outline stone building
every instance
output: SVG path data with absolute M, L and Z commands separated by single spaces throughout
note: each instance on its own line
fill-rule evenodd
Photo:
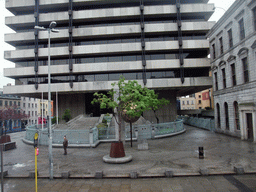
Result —
M 37 98 L 25 97 L 21 97 L 21 108 L 23 111 L 24 112 L 28 115 L 29 115 L 29 117 L 26 123 L 27 123 L 28 126 L 32 125 L 36 125 L 38 120 L 38 100 Z
M 48 32 L 35 30 L 34 26 L 40 26 L 48 28 L 51 21 L 56 21 L 59 33 L 51 33 L 51 82 L 52 98 L 54 102 L 58 91 L 58 102 L 59 116 L 62 116 L 65 109 L 70 108 L 73 117 L 83 113 L 99 116 L 102 112 L 99 107 L 91 104 L 94 92 L 99 91 L 106 92 L 112 88 L 111 83 L 116 82 L 122 74 L 128 80 L 137 80 L 140 84 L 158 92 L 160 97 L 164 97 L 169 100 L 171 104 L 158 111 L 161 122 L 175 120 L 177 114 L 176 105 L 176 97 L 187 95 L 212 87 L 212 80 L 209 76 L 210 66 L 210 59 L 206 57 L 209 53 L 209 43 L 205 36 L 215 23 L 207 21 L 214 11 L 214 4 L 208 4 L 208 0 L 124 0 L 120 1 L 75 0 L 28 0 L 24 1 L 16 0 L 8 0 L 5 7 L 15 16 L 6 17 L 5 24 L 17 33 L 5 34 L 5 41 L 17 49 L 5 52 L 5 59 L 15 63 L 15 68 L 5 68 L 4 76 L 15 79 L 15 86 L 4 87 L 4 91 L 9 94 L 17 94 L 29 97 L 40 98 L 43 91 L 45 100 L 47 98 L 48 84 L 48 69 L 47 65 L 48 47 Z M 148 112 L 143 115 L 151 122 L 155 121 L 153 113 Z
M 256 141 L 256 98 L 255 100 L 256 92 L 256 10 L 256 0 L 236 0 L 223 16 L 214 26 L 211 30 L 208 35 L 210 41 L 211 57 L 211 63 L 213 78 L 214 96 L 216 131 L 236 136 L 241 137 L 241 139 Z

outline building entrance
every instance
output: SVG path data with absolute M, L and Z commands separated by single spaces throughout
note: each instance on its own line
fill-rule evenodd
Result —
M 254 137 L 253 139 L 253 124 L 252 120 L 253 122 L 252 117 L 252 113 L 246 113 L 247 128 L 248 140 L 249 140 L 253 141 Z
M 93 104 L 90 103 L 92 102 L 94 98 L 93 94 L 95 93 L 86 93 L 85 96 L 85 114 L 90 115 L 92 115 L 94 117 L 98 117 L 102 114 L 111 113 L 111 110 L 109 109 L 100 109 L 100 107 L 99 103 Z

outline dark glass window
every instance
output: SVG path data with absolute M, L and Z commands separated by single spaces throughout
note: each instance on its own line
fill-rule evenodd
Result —
M 223 88 L 226 88 L 226 79 L 225 68 L 223 68 L 222 71 L 223 84 Z
M 20 106 L 20 102 L 18 102 L 18 106 Z
M 120 73 L 115 73 L 113 74 L 109 74 L 109 78 L 110 82 L 112 80 L 119 80 L 119 79 L 122 74 Z
M 214 73 L 215 81 L 215 89 L 217 92 L 218 88 L 218 83 L 217 72 Z
M 212 54 L 214 60 L 216 57 L 215 44 L 212 44 Z
M 254 29 L 256 32 L 256 7 L 252 9 L 253 13 L 253 17 Z
M 23 105 L 24 109 L 26 106 L 26 104 L 24 102 Z
M 0 100 L 0 106 L 3 106 L 3 102 L 4 101 Z
M 218 103 L 217 104 L 216 106 L 217 110 L 217 127 L 220 128 L 220 107 Z
M 18 105 L 17 104 L 15 100 L 14 102 L 14 106 Z
M 229 48 L 232 48 L 233 46 L 233 40 L 232 33 L 232 29 L 230 29 L 229 31 L 228 29 L 228 34 L 229 44 Z
M 235 64 L 231 64 L 231 68 L 232 82 L 233 86 L 237 85 L 236 84 L 236 77 Z
M 250 82 L 249 81 L 249 74 L 248 63 L 247 58 L 243 58 L 245 59 L 242 59 L 243 69 L 244 79 L 244 83 Z
M 8 101 L 5 101 L 5 106 L 8 106 Z
M 9 106 L 12 106 L 12 101 L 9 101 Z
M 108 74 L 98 74 L 96 75 L 95 76 L 95 81 L 108 81 Z
M 225 119 L 226 123 L 225 121 L 226 125 L 226 129 L 229 130 L 229 116 L 228 109 L 228 105 L 225 101 L 224 107 L 225 111 Z
M 223 54 L 224 50 L 223 49 L 223 41 L 222 37 L 219 38 L 220 48 L 220 54 Z
M 235 126 L 236 130 L 240 130 L 240 126 L 239 115 L 238 104 L 235 100 L 234 104 L 234 108 L 235 118 Z
M 201 104 L 201 100 L 198 100 L 198 103 Z
M 240 36 L 240 40 L 243 40 L 245 37 L 245 33 L 244 24 L 243 17 L 240 21 L 239 19 L 239 24 Z

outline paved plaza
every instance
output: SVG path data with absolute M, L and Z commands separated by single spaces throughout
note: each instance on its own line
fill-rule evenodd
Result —
M 102 159 L 104 155 L 108 154 L 110 149 L 110 143 L 102 143 L 96 148 L 68 148 L 68 155 L 63 155 L 63 148 L 53 148 L 54 176 L 54 181 L 49 180 L 49 168 L 48 147 L 44 146 L 39 146 L 38 167 L 39 173 L 38 186 L 39 192 L 44 191 L 126 191 L 225 191 L 256 191 L 256 156 L 255 152 L 256 144 L 246 141 L 224 135 L 185 125 L 187 131 L 183 134 L 172 137 L 162 139 L 148 140 L 149 150 L 141 151 L 137 150 L 137 141 L 131 149 L 129 141 L 125 143 L 125 153 L 133 156 L 133 160 L 125 164 L 105 164 Z M 21 139 L 24 138 L 25 132 L 10 133 L 12 141 L 16 141 L 17 149 L 4 152 L 4 170 L 8 170 L 8 175 L 4 180 L 4 187 L 5 191 L 34 191 L 35 180 L 28 178 L 29 172 L 34 170 L 34 146 L 23 143 Z M 246 175 L 237 175 L 234 171 L 234 166 L 242 166 L 245 171 Z M 198 147 L 204 146 L 205 159 L 198 159 Z M 64 171 L 70 171 L 70 179 L 61 179 L 61 173 Z M 174 178 L 166 178 L 164 174 L 166 170 L 172 170 L 174 174 Z M 208 169 L 210 176 L 200 176 L 199 169 Z M 138 174 L 139 179 L 129 179 L 130 173 L 136 171 Z M 103 179 L 95 179 L 95 173 L 99 171 L 103 171 Z
M 70 171 L 71 177 L 85 177 L 89 178 L 93 177 L 97 171 L 103 171 L 103 177 L 129 177 L 130 172 L 136 171 L 140 177 L 164 176 L 165 170 L 172 169 L 174 176 L 191 175 L 200 175 L 199 170 L 207 168 L 210 174 L 234 174 L 234 166 L 242 166 L 246 173 L 256 173 L 256 144 L 248 141 L 242 141 L 238 138 L 236 138 L 185 125 L 186 132 L 176 136 L 162 139 L 148 140 L 149 150 L 143 151 L 138 151 L 136 141 L 131 149 L 129 141 L 125 143 L 125 151 L 127 155 L 132 155 L 133 159 L 131 162 L 124 164 L 107 164 L 103 162 L 103 156 L 109 154 L 110 147 L 110 143 L 102 143 L 95 148 L 68 148 L 68 155 L 63 155 L 63 148 L 53 148 L 54 177 L 60 177 L 63 171 Z M 30 171 L 34 171 L 34 146 L 23 143 L 21 139 L 24 138 L 25 132 L 10 133 L 12 141 L 16 141 L 17 149 L 4 152 L 4 170 L 8 170 L 9 177 L 27 177 Z M 49 177 L 49 169 L 48 146 L 39 146 L 38 167 L 39 173 L 39 177 Z M 198 147 L 204 146 L 205 159 L 198 159 Z
M 161 178 L 139 179 L 56 179 L 52 180 L 46 179 L 38 179 L 38 192 L 241 192 L 251 192 L 256 191 L 256 175 L 255 175 L 217 176 L 209 176 L 201 177 L 203 176 L 187 177 Z M 35 191 L 35 179 L 5 179 L 4 192 L 24 192 Z

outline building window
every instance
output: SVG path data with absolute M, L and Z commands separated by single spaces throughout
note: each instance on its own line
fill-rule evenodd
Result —
M 16 106 L 16 101 L 14 101 L 14 106 Z
M 219 38 L 220 48 L 220 54 L 223 54 L 224 51 L 223 46 L 223 38 L 221 37 Z
M 20 102 L 18 102 L 18 106 L 20 106 Z
M 229 48 L 232 48 L 233 46 L 233 42 L 232 33 L 232 29 L 231 29 L 229 30 L 228 31 L 229 44 Z
M 0 106 L 3 106 L 3 102 L 4 101 L 0 100 Z
M 30 108 L 30 103 L 28 103 L 28 107 Z
M 37 108 L 37 104 L 35 104 L 35 108 Z
M 216 44 L 212 44 L 212 54 L 214 60 L 216 58 L 215 45 Z
M 226 129 L 229 130 L 229 116 L 228 109 L 228 105 L 225 101 L 224 107 L 225 111 L 225 117 Z
M 232 83 L 234 87 L 236 84 L 236 75 L 235 68 L 235 64 L 231 64 L 231 69 Z
M 240 40 L 243 40 L 245 37 L 245 33 L 244 24 L 243 17 L 240 21 L 239 19 L 239 24 L 240 36 Z
M 234 104 L 234 108 L 235 118 L 235 126 L 236 130 L 240 130 L 240 126 L 239 115 L 238 104 L 235 100 Z
M 201 104 L 201 100 L 198 100 L 198 103 Z
M 254 28 L 255 32 L 256 30 L 256 7 L 254 8 L 253 8 L 252 12 L 253 10 L 253 16 Z
M 34 106 L 34 104 L 32 104 L 32 109 Z
M 8 101 L 5 101 L 5 106 L 8 106 Z
M 244 79 L 244 83 L 250 82 L 249 81 L 249 74 L 248 65 L 247 58 L 243 58 L 245 59 L 242 59 L 243 69 Z
M 26 104 L 24 102 L 23 105 L 24 109 L 26 106 Z
M 220 128 L 220 107 L 218 103 L 217 104 L 216 106 L 217 110 L 217 127 Z
M 201 98 L 201 95 L 199 95 L 199 98 Z
M 194 105 L 194 101 L 192 99 L 191 104 L 192 105 Z
M 35 116 L 37 116 L 37 111 L 35 111 Z
M 30 111 L 28 111 L 28 115 L 30 116 Z
M 9 101 L 9 106 L 12 106 L 12 101 Z
M 189 101 L 187 101 L 187 105 L 189 105 Z
M 222 71 L 223 85 L 224 90 L 226 87 L 226 79 L 225 68 L 223 68 Z
M 34 115 L 34 111 L 32 111 L 32 118 Z
M 215 91 L 219 90 L 218 89 L 218 85 L 217 72 L 214 73 L 215 81 Z
M 185 105 L 185 101 L 182 101 L 182 104 Z

